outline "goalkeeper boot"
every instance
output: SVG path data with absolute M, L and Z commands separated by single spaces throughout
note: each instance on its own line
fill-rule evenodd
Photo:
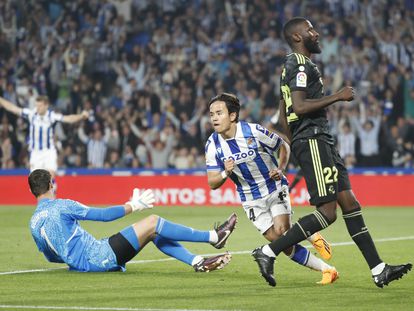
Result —
M 311 236 L 312 240 L 311 242 L 316 251 L 317 251 L 324 260 L 329 260 L 332 256 L 332 250 L 331 246 L 319 232 L 317 232 Z
M 327 269 L 322 271 L 322 280 L 316 283 L 318 284 L 325 285 L 330 284 L 334 282 L 339 278 L 339 274 L 335 268 L 336 267 L 331 267 L 333 268 Z
M 273 257 L 268 256 L 264 254 L 261 248 L 262 247 L 260 247 L 253 250 L 252 255 L 257 263 L 258 264 L 261 275 L 263 276 L 270 286 L 276 286 L 276 281 L 273 274 L 274 274 L 274 266 L 275 258 Z
M 409 273 L 407 272 L 411 270 L 413 264 L 410 263 L 406 264 L 393 266 L 386 264 L 382 272 L 379 274 L 373 276 L 374 283 L 379 287 L 382 288 L 387 285 L 391 282 L 398 279 L 402 278 L 404 274 Z
M 234 213 L 230 215 L 230 216 L 224 223 L 215 227 L 215 231 L 216 231 L 218 237 L 218 241 L 216 243 L 212 243 L 212 244 L 215 248 L 220 249 L 224 247 L 228 238 L 235 228 L 237 221 L 237 215 Z
M 204 258 L 198 263 L 193 266 L 196 272 L 207 272 L 215 270 L 219 270 L 225 267 L 231 260 L 231 254 L 227 253 L 223 254 L 211 257 Z

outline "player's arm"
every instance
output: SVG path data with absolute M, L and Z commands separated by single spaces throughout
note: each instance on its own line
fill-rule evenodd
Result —
M 20 116 L 22 112 L 22 108 L 19 107 L 12 103 L 1 97 L 0 98 L 0 106 L 2 107 L 6 110 L 16 115 Z
M 234 168 L 234 161 L 232 160 L 226 160 L 224 163 L 225 167 L 226 168 L 222 171 L 213 170 L 207 171 L 208 183 L 211 189 L 217 189 L 223 185 L 227 178 L 232 172 Z
M 70 123 L 70 124 L 79 122 L 83 120 L 86 120 L 89 116 L 89 112 L 85 110 L 79 114 L 75 114 L 67 115 L 63 116 L 62 121 L 62 122 L 66 123 Z
M 279 133 L 277 130 L 276 133 L 281 137 L 288 143 L 290 143 L 292 139 L 290 130 L 289 129 L 287 121 L 286 110 L 286 105 L 284 100 L 282 98 L 279 102 L 279 117 L 278 122 L 280 125 L 283 131 L 283 133 Z
M 144 192 L 140 193 L 139 189 L 135 188 L 132 196 L 131 200 L 127 202 L 123 205 L 107 207 L 108 208 L 97 208 L 89 207 L 84 219 L 85 220 L 103 221 L 106 222 L 115 220 L 136 211 L 140 211 L 144 209 L 152 208 L 155 201 L 155 197 L 153 192 L 149 189 L 145 190 Z
M 285 172 L 288 164 L 291 151 L 289 144 L 285 141 L 283 139 L 279 148 L 279 165 L 277 168 L 270 171 L 269 174 L 270 177 L 276 179 L 274 180 L 279 180 L 283 178 Z
M 291 92 L 292 102 L 292 107 L 295 114 L 300 115 L 311 113 L 317 111 L 326 107 L 338 101 L 350 101 L 354 99 L 355 93 L 354 89 L 348 86 L 343 88 L 339 91 L 331 95 L 322 97 L 318 99 L 306 99 L 306 91 L 296 90 Z

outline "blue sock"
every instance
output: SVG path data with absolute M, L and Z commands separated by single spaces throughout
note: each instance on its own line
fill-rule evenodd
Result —
M 182 245 L 175 241 L 169 240 L 159 235 L 158 235 L 154 238 L 153 242 L 159 250 L 163 252 L 165 254 L 171 257 L 173 257 L 189 265 L 191 265 L 191 264 L 193 260 L 196 256 L 191 253 L 185 248 Z
M 306 266 L 307 263 L 309 258 L 310 253 L 311 252 L 299 244 L 295 244 L 297 245 L 294 245 L 294 253 L 290 255 L 291 260 L 292 260 L 300 264 L 301 265 Z
M 195 230 L 192 228 L 170 222 L 160 217 L 157 224 L 156 229 L 156 233 L 169 240 L 178 241 L 203 242 L 209 242 L 210 235 L 209 231 L 203 231 Z

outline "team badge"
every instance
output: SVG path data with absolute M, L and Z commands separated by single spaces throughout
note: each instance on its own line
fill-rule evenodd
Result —
M 306 87 L 307 85 L 307 76 L 305 72 L 299 72 L 296 76 L 296 86 L 299 87 Z
M 301 65 L 300 67 L 299 65 L 299 71 L 301 71 L 301 72 L 305 70 L 305 67 Z
M 246 140 L 247 146 L 250 148 L 257 148 L 257 145 L 255 139 L 252 137 L 248 137 Z

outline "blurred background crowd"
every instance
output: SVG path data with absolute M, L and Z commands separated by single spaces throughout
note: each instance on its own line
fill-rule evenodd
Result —
M 55 127 L 60 168 L 88 167 L 93 168 L 204 168 L 204 143 L 212 132 L 207 104 L 210 98 L 221 92 L 233 92 L 240 98 L 242 105 L 240 118 L 272 128 L 278 107 L 281 66 L 289 50 L 282 37 L 281 31 L 284 23 L 293 16 L 305 16 L 310 19 L 319 33 L 323 54 L 313 56 L 323 75 L 326 96 L 346 85 L 353 85 L 358 97 L 351 103 L 337 103 L 329 108 L 329 120 L 341 154 L 349 168 L 361 166 L 414 167 L 414 0 L 275 0 L 227 1 L 195 0 L 75 0 L 71 1 L 45 0 L 0 0 L 0 95 L 21 107 L 33 107 L 38 94 L 48 95 L 53 110 L 68 114 L 85 110 L 93 111 L 93 118 L 73 126 L 59 124 Z M 2 168 L 28 167 L 28 153 L 26 141 L 29 124 L 0 108 L 0 155 Z

